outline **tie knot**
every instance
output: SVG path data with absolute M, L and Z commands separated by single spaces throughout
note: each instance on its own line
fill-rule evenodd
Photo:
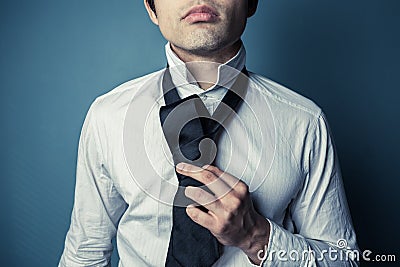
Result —
M 181 99 L 178 94 L 176 89 L 173 85 L 170 74 L 168 69 L 164 72 L 163 82 L 164 98 L 166 105 L 160 108 L 160 119 L 164 133 L 175 163 L 184 162 L 199 166 L 213 163 L 217 153 L 217 138 L 228 117 L 237 111 L 241 104 L 247 88 L 248 79 L 246 75 L 239 75 L 231 89 L 229 89 L 213 114 L 211 115 L 198 95 L 191 95 L 185 98 Z M 246 68 L 242 73 L 247 74 Z M 166 88 L 173 88 L 166 91 Z

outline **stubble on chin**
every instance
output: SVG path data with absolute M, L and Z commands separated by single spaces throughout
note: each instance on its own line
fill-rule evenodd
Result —
M 216 51 L 218 51 L 225 46 L 224 41 L 224 35 L 223 37 L 224 32 L 219 31 L 216 29 L 198 29 L 188 33 L 181 42 L 175 45 L 184 50 L 201 56 L 207 56 Z

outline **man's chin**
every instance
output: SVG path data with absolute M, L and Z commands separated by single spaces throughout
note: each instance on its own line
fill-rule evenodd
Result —
M 192 54 L 200 56 L 209 56 L 216 53 L 225 47 L 223 43 L 213 40 L 206 40 L 202 42 L 198 42 L 194 45 L 187 45 L 180 48 Z
M 222 49 L 221 47 L 217 46 L 208 46 L 210 45 L 206 46 L 191 48 L 187 49 L 186 51 L 191 53 L 191 54 L 200 56 L 205 57 L 207 57 L 218 52 L 218 51 Z

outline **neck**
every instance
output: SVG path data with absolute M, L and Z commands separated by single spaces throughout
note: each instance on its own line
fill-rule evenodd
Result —
M 241 40 L 239 40 L 235 43 L 214 53 L 211 53 L 207 55 L 202 55 L 191 53 L 191 52 L 178 47 L 171 43 L 171 48 L 180 59 L 185 63 L 187 68 L 193 76 L 198 83 L 199 87 L 206 90 L 216 84 L 218 75 L 218 68 L 220 65 L 225 63 L 235 56 L 238 52 L 242 44 Z

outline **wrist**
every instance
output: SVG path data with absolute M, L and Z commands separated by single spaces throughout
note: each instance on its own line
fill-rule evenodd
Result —
M 270 230 L 270 222 L 260 215 L 257 219 L 255 224 L 249 237 L 244 244 L 240 247 L 243 251 L 253 263 L 257 264 L 261 264 L 262 259 L 265 255 L 269 240 Z

